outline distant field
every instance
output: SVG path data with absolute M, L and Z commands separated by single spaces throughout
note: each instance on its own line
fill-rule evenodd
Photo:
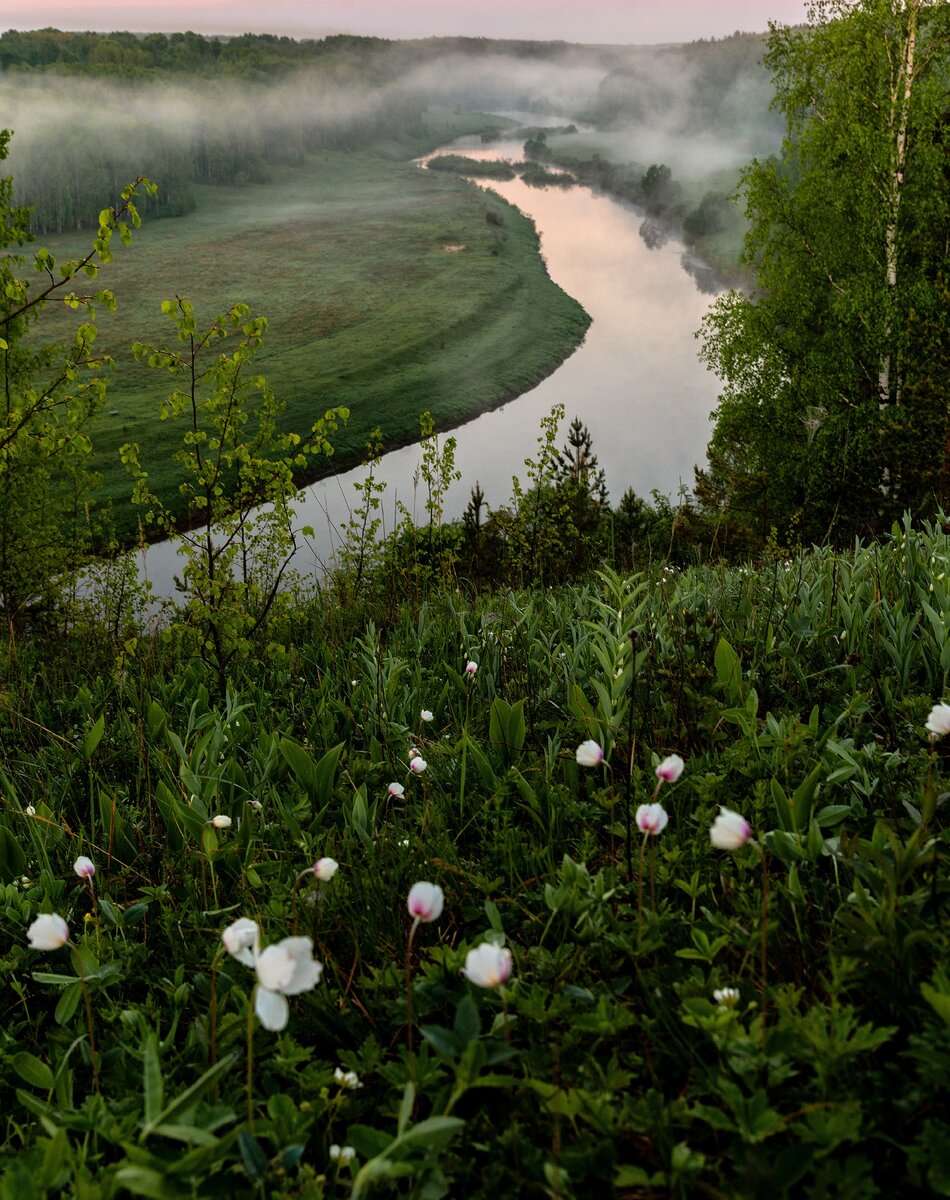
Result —
M 177 480 L 173 456 L 183 430 L 156 418 L 157 403 L 169 386 L 168 377 L 134 363 L 128 348 L 134 339 L 165 344 L 173 327 L 160 313 L 161 300 L 187 294 L 207 320 L 236 301 L 244 301 L 269 318 L 267 345 L 257 364 L 286 406 L 283 425 L 303 432 L 328 406 L 347 405 L 353 415 L 337 443 L 337 460 L 357 459 L 372 428 L 379 425 L 387 445 L 417 436 L 419 413 L 428 408 L 441 426 L 452 425 L 525 390 L 554 369 L 582 338 L 589 320 L 583 310 L 548 279 L 530 221 L 496 197 L 450 175 L 426 172 L 405 160 L 405 145 L 364 152 L 323 152 L 301 168 L 283 168 L 268 185 L 199 189 L 199 209 L 188 217 L 150 222 L 139 231 L 131 248 L 117 247 L 116 259 L 101 279 L 117 293 L 118 313 L 101 315 L 100 339 L 120 364 L 111 382 L 108 403 L 92 429 L 103 498 L 112 502 L 121 537 L 134 530 L 135 514 L 128 503 L 130 484 L 118 461 L 119 444 L 138 441 L 157 490 L 173 494 Z M 88 240 L 80 236 L 46 240 L 57 254 L 79 250 Z

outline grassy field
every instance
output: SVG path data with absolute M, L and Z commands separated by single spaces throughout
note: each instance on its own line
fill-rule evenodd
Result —
M 133 362 L 129 348 L 133 339 L 167 345 L 172 326 L 160 312 L 161 301 L 186 294 L 207 321 L 238 300 L 269 317 L 267 344 L 257 363 L 285 405 L 284 428 L 303 431 L 330 406 L 349 406 L 352 417 L 337 446 L 337 460 L 357 459 L 372 429 L 378 425 L 388 446 L 416 437 L 420 412 L 428 409 L 445 428 L 524 391 L 554 369 L 582 338 L 589 319 L 546 275 L 531 222 L 496 197 L 450 175 L 423 172 L 409 160 L 410 155 L 466 129 L 466 119 L 447 114 L 416 142 L 378 147 L 372 151 L 320 153 L 302 168 L 282 168 L 267 185 L 199 190 L 199 209 L 190 216 L 143 225 L 130 249 L 121 248 L 102 280 L 118 295 L 118 313 L 101 315 L 101 340 L 118 361 L 107 404 L 92 430 L 104 499 L 112 502 L 120 535 L 127 536 L 136 518 L 128 503 L 130 485 L 118 461 L 118 446 L 137 440 L 157 492 L 173 492 L 177 476 L 172 456 L 182 431 L 156 419 L 157 402 L 169 387 L 167 377 Z M 49 242 L 56 255 L 77 252 L 87 241 L 79 235 Z

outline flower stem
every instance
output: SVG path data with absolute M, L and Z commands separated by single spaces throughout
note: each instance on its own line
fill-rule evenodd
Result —
M 99 1063 L 95 1040 L 93 1018 L 90 993 L 86 979 L 81 956 L 81 952 L 77 946 L 74 952 L 73 959 L 79 979 L 84 1002 L 90 1051 L 90 1056 L 93 1074 L 94 1091 L 100 1093 Z
M 248 1009 L 246 1033 L 246 1099 L 248 1132 L 253 1135 L 254 1129 L 253 1076 L 253 1042 L 255 1011 L 255 1003 L 257 987 L 256 984 L 248 1003 Z
M 410 1077 L 414 1086 L 416 1081 L 413 1045 L 413 997 L 411 971 L 411 960 L 413 943 L 416 931 L 420 923 L 420 919 L 416 916 L 411 927 L 407 943 L 405 970 L 406 986 L 407 1032 L 407 1045 Z

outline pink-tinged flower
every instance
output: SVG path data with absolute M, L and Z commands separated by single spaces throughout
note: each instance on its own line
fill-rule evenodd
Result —
M 224 814 L 218 814 L 211 818 L 210 823 L 215 829 L 222 830 L 230 828 L 232 824 L 232 819 L 228 816 Z
M 418 775 L 423 773 L 427 768 L 427 762 L 418 754 L 409 761 L 409 768 L 413 773 Z
M 75 862 L 73 868 L 76 875 L 82 879 L 88 879 L 95 875 L 96 868 L 92 860 L 85 856 L 79 856 Z
M 579 765 L 587 767 L 595 767 L 601 764 L 604 758 L 604 752 L 601 746 L 595 740 L 587 740 L 580 745 L 576 751 L 576 760 Z
M 31 948 L 35 950 L 53 950 L 61 948 L 69 939 L 69 932 L 67 922 L 58 913 L 40 914 L 27 929 L 27 937 Z
M 317 879 L 322 882 L 330 881 L 337 872 L 339 864 L 333 859 L 328 857 L 324 857 L 317 860 L 313 867 L 313 872 Z
M 512 971 L 512 956 L 510 950 L 490 943 L 484 943 L 468 952 L 462 974 L 476 986 L 484 988 L 493 988 L 503 985 L 509 978 Z
M 641 804 L 636 811 L 635 819 L 637 826 L 644 835 L 657 835 L 665 829 L 668 823 L 668 814 L 660 803 Z
M 405 788 L 400 782 L 391 782 L 388 787 L 388 792 L 389 796 L 397 799 L 403 797 L 405 793 Z
M 263 805 L 261 801 L 257 799 L 252 799 L 247 802 L 248 806 L 252 808 L 253 811 L 258 812 L 262 811 Z
M 739 814 L 734 811 L 721 806 L 719 813 L 710 829 L 710 840 L 715 848 L 728 851 L 734 851 L 744 846 L 751 836 L 751 828 L 747 821 Z
M 655 773 L 658 779 L 662 782 L 668 782 L 672 783 L 677 781 L 682 773 L 684 768 L 684 760 L 678 755 L 674 754 L 666 757 L 656 768 Z
M 939 737 L 950 733 L 950 704 L 940 703 L 933 706 L 926 722 L 926 728 L 930 734 L 930 738 L 933 742 Z
M 475 676 L 479 665 L 473 661 L 468 661 L 465 668 L 465 673 L 467 677 L 471 678 Z
M 437 885 L 424 881 L 419 881 L 414 884 L 410 890 L 407 902 L 408 911 L 416 920 L 428 923 L 437 920 L 443 911 L 444 897 L 442 889 Z
M 407 757 L 410 763 L 416 758 L 421 756 L 419 749 L 414 746 L 409 749 Z
M 421 720 L 426 723 L 432 723 L 434 720 L 434 715 L 431 710 L 426 709 L 421 710 Z

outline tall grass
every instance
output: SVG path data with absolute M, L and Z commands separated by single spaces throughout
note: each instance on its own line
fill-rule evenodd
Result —
M 109 632 L 75 617 L 49 641 L 6 646 L 2 675 L 0 856 L 5 944 L 3 1195 L 290 1196 L 917 1195 L 946 1194 L 947 1094 L 946 749 L 924 729 L 931 706 L 946 695 L 950 655 L 947 534 L 906 525 L 881 545 L 808 552 L 756 568 L 658 568 L 624 577 L 605 570 L 574 586 L 476 595 L 438 585 L 411 604 L 323 591 L 299 598 L 264 657 L 235 674 L 227 696 L 214 703 L 188 640 L 140 630 L 118 669 Z M 258 922 L 264 944 L 309 936 L 324 973 L 316 988 L 291 997 L 288 1027 L 269 1033 L 253 1017 L 254 972 L 223 950 L 220 934 L 239 916 Z M 515 967 L 507 983 L 481 989 L 461 973 L 469 951 L 486 940 L 509 947 Z M 648 845 L 632 818 L 657 790 L 656 765 L 671 752 L 686 760 L 683 776 L 658 791 L 670 824 Z M 713 847 L 708 830 L 721 807 L 741 813 L 752 826 L 752 841 L 731 854 Z M 66 916 L 71 942 L 59 950 L 28 950 L 25 931 L 39 912 Z M 411 931 L 406 894 L 421 879 L 444 889 L 442 916 Z M 589 739 L 605 748 L 602 766 L 579 766 L 574 750 Z M 79 853 L 96 862 L 95 893 L 71 869 Z M 318 880 L 310 867 L 327 856 L 341 864 L 332 879 Z M 427 762 L 420 775 L 409 770 L 411 747 Z M 415 1037 L 409 1054 L 407 977 Z

